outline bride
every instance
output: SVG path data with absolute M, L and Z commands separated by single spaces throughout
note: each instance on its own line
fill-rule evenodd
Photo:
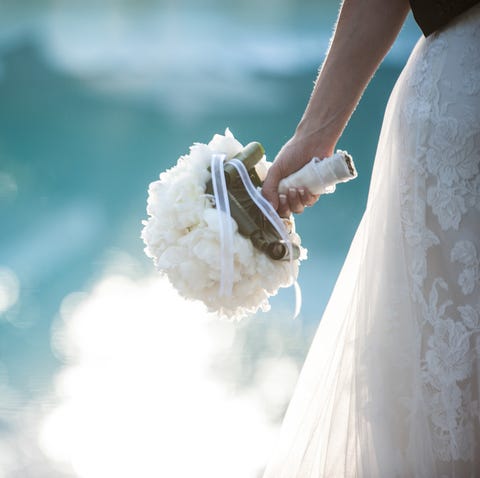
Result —
M 366 209 L 308 354 L 281 428 L 278 444 L 267 465 L 263 478 L 443 477 L 472 478 L 480 476 L 480 6 L 477 0 L 442 2 L 411 0 L 413 13 L 425 36 L 419 40 L 394 88 L 387 107 L 378 146 Z M 300 188 L 278 197 L 278 182 L 308 162 L 314 156 L 329 157 L 365 87 L 397 35 L 410 8 L 408 0 L 344 0 L 332 43 L 315 85 L 312 96 L 293 137 L 283 147 L 268 174 L 262 191 L 282 215 L 301 212 L 319 198 Z

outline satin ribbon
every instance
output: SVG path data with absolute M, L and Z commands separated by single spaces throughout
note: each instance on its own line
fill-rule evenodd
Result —
M 233 234 L 230 216 L 230 211 L 227 191 L 223 168 L 223 163 L 225 160 L 225 155 L 213 154 L 211 161 L 212 180 L 220 227 L 221 257 L 221 274 L 219 291 L 220 295 L 231 295 L 233 286 Z M 249 196 L 254 202 L 278 233 L 288 248 L 289 254 L 289 259 L 295 294 L 295 307 L 294 318 L 298 317 L 301 307 L 302 298 L 300 286 L 295 278 L 295 274 L 293 262 L 293 248 L 285 226 L 281 218 L 273 207 L 254 186 L 245 167 L 242 162 L 235 158 L 229 161 L 237 170 Z
M 355 178 L 358 175 L 351 161 L 350 165 L 354 171 L 350 170 L 347 158 L 352 161 L 346 152 L 338 150 L 335 154 L 322 160 L 317 157 L 315 157 L 300 170 L 281 180 L 279 184 L 279 192 L 283 194 L 287 193 L 290 187 L 296 187 L 300 184 L 314 194 L 334 193 L 337 183 L 341 182 L 345 182 Z
M 216 207 L 219 221 L 220 249 L 220 264 L 221 272 L 220 277 L 219 296 L 232 296 L 234 266 L 233 261 L 233 226 L 231 216 L 223 164 L 226 158 L 226 154 L 213 154 L 211 158 L 211 168 L 212 182 Z

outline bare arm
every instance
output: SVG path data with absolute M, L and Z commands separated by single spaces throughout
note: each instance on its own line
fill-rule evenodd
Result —
M 290 192 L 287 198 L 278 198 L 278 184 L 280 180 L 299 169 L 314 156 L 322 158 L 331 155 L 340 136 L 370 79 L 395 40 L 409 10 L 408 0 L 344 0 L 340 12 L 331 46 L 318 76 L 309 102 L 293 137 L 283 146 L 269 171 L 263 187 L 263 194 L 278 210 L 281 215 L 287 215 L 291 212 L 302 212 L 304 206 L 315 202 L 317 198 L 306 191 L 303 197 L 296 191 Z

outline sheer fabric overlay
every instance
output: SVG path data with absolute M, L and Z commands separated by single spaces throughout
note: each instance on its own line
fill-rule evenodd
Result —
M 366 209 L 306 359 L 282 426 L 278 443 L 264 473 L 264 478 L 335 478 L 358 477 L 472 478 L 480 476 L 480 54 L 480 5 L 463 14 L 444 31 L 419 40 L 395 86 L 388 104 L 380 137 Z

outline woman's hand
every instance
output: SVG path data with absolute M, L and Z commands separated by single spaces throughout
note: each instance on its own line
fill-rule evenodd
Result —
M 289 189 L 288 194 L 279 194 L 278 189 L 279 181 L 300 169 L 314 157 L 323 158 L 332 155 L 333 147 L 329 149 L 313 146 L 313 142 L 306 139 L 301 139 L 297 132 L 281 149 L 269 170 L 263 185 L 262 192 L 265 198 L 270 201 L 281 217 L 287 217 L 292 213 L 302 213 L 305 207 L 311 206 L 318 200 L 319 195 L 313 194 L 300 184 L 296 189 Z
M 294 136 L 283 146 L 268 173 L 263 188 L 263 194 L 283 217 L 291 212 L 302 212 L 304 207 L 312 204 L 319 198 L 304 190 L 303 197 L 300 193 L 301 186 L 287 195 L 278 197 L 278 185 L 281 180 L 299 169 L 314 157 L 324 158 L 330 156 L 364 89 L 397 35 L 410 8 L 408 0 L 363 0 L 343 0 L 339 17 L 332 42 L 325 60 L 320 71 L 311 96 Z

